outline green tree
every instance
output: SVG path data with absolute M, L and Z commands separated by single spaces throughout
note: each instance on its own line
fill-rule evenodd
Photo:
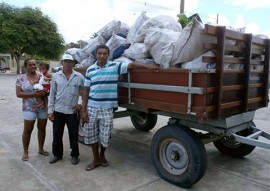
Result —
M 20 71 L 20 66 L 19 62 L 20 58 L 23 54 L 28 56 L 35 57 L 41 57 L 45 59 L 57 59 L 64 49 L 64 41 L 62 35 L 58 31 L 57 26 L 49 17 L 45 15 L 37 8 L 34 9 L 29 7 L 19 8 L 10 5 L 5 3 L 0 3 L 0 52 L 7 52 L 11 54 L 15 59 L 17 63 L 17 73 L 21 72 Z
M 183 28 L 189 23 L 192 21 L 192 18 L 189 17 L 189 18 L 184 14 L 180 14 L 176 15 L 178 16 L 178 22 L 182 25 L 182 29 Z
M 80 47 L 81 42 L 79 41 L 75 42 L 77 43 L 73 42 L 69 42 L 71 43 L 65 45 L 65 49 L 74 48 L 80 48 Z

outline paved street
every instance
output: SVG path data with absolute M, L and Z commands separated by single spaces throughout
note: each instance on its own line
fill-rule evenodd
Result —
M 49 164 L 49 158 L 53 155 L 51 154 L 52 132 L 52 124 L 48 121 L 45 147 L 50 153 L 50 157 L 45 157 L 38 154 L 37 137 L 36 127 L 32 135 L 29 152 L 30 161 L 26 162 L 21 161 L 22 151 L 21 137 L 23 128 L 23 122 L 21 108 L 21 99 L 17 98 L 15 94 L 15 82 L 17 75 L 5 73 L 0 75 L 0 186 L 1 191 L 66 191 L 82 191 L 86 190 L 99 191 L 154 191 L 159 190 L 163 191 L 167 190 L 174 191 L 182 190 L 203 191 L 270 191 L 270 150 L 260 148 L 256 148 L 251 154 L 242 159 L 238 159 L 223 155 L 214 147 L 212 143 L 205 145 L 207 151 L 208 163 L 207 171 L 204 176 L 199 182 L 188 189 L 183 189 L 168 182 L 159 177 L 152 163 L 150 155 L 150 145 L 152 137 L 156 131 L 167 123 L 168 118 L 164 117 L 159 117 L 157 125 L 154 129 L 147 133 L 138 131 L 133 127 L 128 117 L 114 120 L 114 128 L 111 143 L 107 151 L 107 157 L 110 163 L 109 167 L 100 167 L 92 171 L 88 172 L 84 170 L 85 166 L 92 160 L 92 153 L 90 147 L 80 143 L 80 156 L 81 162 L 77 165 L 71 165 L 69 158 L 70 149 L 66 130 L 64 136 L 64 159 L 55 164 Z M 258 128 L 265 130 L 270 133 L 270 107 L 257 110 L 255 119 L 254 121 Z

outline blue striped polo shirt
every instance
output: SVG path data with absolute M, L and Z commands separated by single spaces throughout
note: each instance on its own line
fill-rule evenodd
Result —
M 113 108 L 118 107 L 118 101 L 117 96 L 118 98 L 117 87 L 118 79 L 119 75 L 126 73 L 127 73 L 128 67 L 128 63 L 116 62 L 112 62 L 108 61 L 104 67 L 98 67 L 97 62 L 91 66 L 86 70 L 86 76 L 84 84 L 84 86 L 89 87 L 90 87 L 90 89 L 88 101 L 88 107 L 103 108 Z

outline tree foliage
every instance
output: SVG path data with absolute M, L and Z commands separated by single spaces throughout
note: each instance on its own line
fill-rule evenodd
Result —
M 65 45 L 65 49 L 76 48 L 80 48 L 80 46 L 81 42 L 79 41 L 78 40 L 75 44 L 75 42 L 71 42 Z
M 64 41 L 62 35 L 58 31 L 57 26 L 49 17 L 45 15 L 37 8 L 34 9 L 29 7 L 19 8 L 10 5 L 5 3 L 0 3 L 0 52 L 6 52 L 11 54 L 15 58 L 18 67 L 16 72 L 20 72 L 20 68 L 19 61 L 22 54 L 28 55 L 30 57 L 41 57 L 47 59 L 55 59 L 59 57 L 64 48 Z
M 189 17 L 189 18 L 184 14 L 180 14 L 176 15 L 178 16 L 178 22 L 182 25 L 182 29 L 183 28 L 189 23 L 192 21 L 192 18 Z

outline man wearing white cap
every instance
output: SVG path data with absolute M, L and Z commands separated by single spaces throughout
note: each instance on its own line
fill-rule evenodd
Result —
M 61 62 L 63 69 L 53 75 L 52 79 L 48 105 L 48 116 L 49 120 L 53 122 L 53 135 L 52 152 L 54 156 L 50 159 L 49 163 L 51 164 L 55 163 L 63 158 L 63 141 L 62 139 L 65 125 L 67 125 L 69 136 L 70 145 L 71 151 L 71 162 L 74 166 L 79 163 L 78 132 L 79 122 L 78 113 L 81 109 L 81 105 L 78 102 L 80 91 L 83 87 L 84 83 L 84 78 L 82 74 L 73 70 L 74 65 L 75 63 L 73 57 L 69 54 L 64 54 L 62 57 Z

